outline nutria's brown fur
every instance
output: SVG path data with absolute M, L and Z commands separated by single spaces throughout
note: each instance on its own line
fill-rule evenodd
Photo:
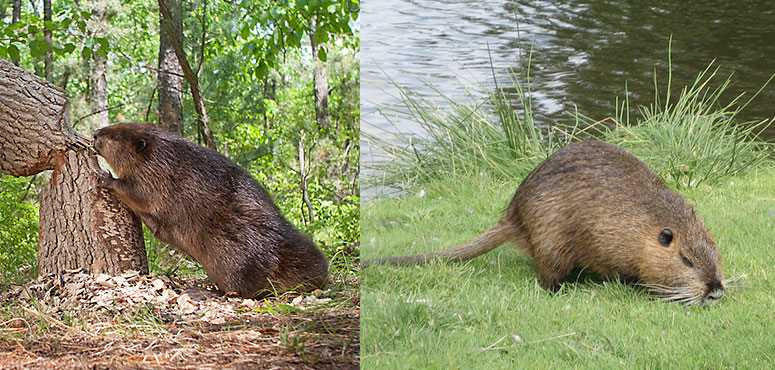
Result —
M 291 289 L 312 290 L 323 286 L 328 276 L 328 261 L 312 241 L 297 230 L 285 219 L 264 188 L 244 170 L 221 154 L 149 125 L 140 123 L 120 123 L 98 130 L 95 135 L 94 148 L 108 162 L 118 178 L 105 174 L 101 186 L 108 189 L 138 215 L 158 239 L 178 247 L 199 262 L 219 289 L 225 292 L 237 292 L 243 297 L 252 297 L 257 294 Z
M 407 264 L 427 262 L 435 258 L 450 260 L 465 260 L 485 253 L 508 241 L 514 242 L 533 258 L 541 286 L 556 291 L 562 278 L 574 269 L 583 268 L 604 277 L 619 276 L 637 279 L 651 290 L 669 300 L 700 304 L 721 298 L 725 292 L 720 259 L 716 245 L 691 207 L 677 194 L 668 188 L 653 170 L 629 153 L 613 145 L 597 141 L 568 144 L 540 164 L 520 185 L 504 215 L 494 227 L 464 245 L 441 252 L 364 261 L 364 265 L 375 263 Z

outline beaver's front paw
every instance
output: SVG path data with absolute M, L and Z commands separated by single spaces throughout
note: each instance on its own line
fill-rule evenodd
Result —
M 116 181 L 109 172 L 103 171 L 98 171 L 98 182 L 97 187 L 103 189 L 110 189 L 108 190 L 114 189 Z

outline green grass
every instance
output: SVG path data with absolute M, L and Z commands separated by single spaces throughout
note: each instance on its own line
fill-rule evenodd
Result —
M 466 263 L 437 263 L 410 267 L 375 266 L 361 270 L 361 293 L 362 367 L 416 369 L 527 368 L 772 368 L 775 364 L 775 247 L 775 162 L 766 162 L 765 166 L 744 176 L 731 177 L 713 187 L 701 186 L 680 192 L 693 204 L 720 247 L 726 277 L 743 276 L 718 304 L 699 307 L 660 302 L 644 291 L 617 281 L 604 281 L 586 275 L 565 284 L 559 293 L 552 295 L 538 286 L 532 260 L 506 245 Z M 363 258 L 442 250 L 472 238 L 496 222 L 521 179 L 505 181 L 486 175 L 435 180 L 415 187 L 413 193 L 397 198 L 362 203 Z M 512 339 L 516 333 L 522 341 Z

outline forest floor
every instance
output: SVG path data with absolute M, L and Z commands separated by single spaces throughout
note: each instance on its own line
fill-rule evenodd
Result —
M 197 282 L 131 272 L 118 276 L 93 276 L 76 272 L 59 277 L 42 277 L 23 286 L 11 287 L 4 295 L 4 303 L 0 312 L 0 369 L 321 369 L 355 369 L 359 367 L 360 338 L 358 281 L 333 279 L 325 291 L 319 290 L 308 294 L 290 293 L 261 300 L 205 295 L 179 289 Z

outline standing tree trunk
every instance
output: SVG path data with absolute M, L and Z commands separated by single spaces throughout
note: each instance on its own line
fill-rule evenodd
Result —
M 12 19 L 12 24 L 19 22 L 21 17 L 21 0 L 13 0 Z M 13 64 L 18 67 L 20 64 L 20 62 L 14 59 Z
M 88 272 L 117 274 L 130 269 L 148 273 L 140 220 L 107 191 L 96 188 L 98 176 L 93 166 L 95 156 L 90 152 L 88 140 L 77 135 L 70 126 L 68 108 L 69 100 L 62 89 L 0 59 L 0 172 L 16 176 L 30 176 L 46 170 L 53 170 L 50 182 L 41 195 L 40 206 L 39 257 L 39 273 L 43 275 L 60 273 L 79 268 Z
M 52 82 L 53 80 L 53 66 L 52 35 L 52 31 L 46 27 L 44 30 L 44 40 L 48 47 L 48 50 L 44 54 L 44 77 L 47 81 Z M 51 22 L 52 18 L 51 0 L 43 0 L 44 14 L 44 22 Z
M 324 131 L 328 129 L 330 125 L 330 117 L 328 111 L 328 97 L 329 93 L 328 78 L 325 62 L 319 59 L 320 45 L 315 41 L 316 23 L 316 18 L 312 16 L 309 36 L 312 50 L 313 86 L 315 101 L 315 106 L 316 120 L 320 131 Z
M 209 120 L 204 103 L 198 78 L 203 63 L 204 51 L 204 43 L 206 39 L 206 28 L 204 22 L 206 15 L 206 0 L 204 3 L 204 8 L 202 17 L 202 40 L 200 65 L 198 71 L 194 72 L 189 63 L 182 46 L 182 31 L 174 29 L 173 17 L 169 8 L 168 8 L 165 0 L 158 0 L 160 11 L 162 18 L 160 19 L 161 27 L 167 29 L 170 43 L 176 55 L 184 76 L 190 87 L 195 110 L 198 116 L 198 124 L 199 132 L 203 145 L 215 149 L 215 144 L 212 133 L 209 127 Z M 178 0 L 166 0 L 172 3 Z
M 109 125 L 109 114 L 107 110 L 108 103 L 107 100 L 107 81 L 106 77 L 107 67 L 107 61 L 105 57 L 95 52 L 92 56 L 90 60 L 87 60 L 90 70 L 89 74 L 91 91 L 90 92 L 90 104 L 93 115 L 90 119 L 91 125 L 90 124 L 91 133 L 102 127 Z M 100 30 L 103 29 L 102 25 L 106 12 L 104 6 L 95 1 L 92 16 L 94 22 L 96 31 L 94 36 L 99 36 Z
M 158 58 L 159 67 L 158 78 L 158 86 L 159 96 L 158 111 L 159 125 L 168 131 L 182 135 L 183 120 L 182 111 L 183 71 L 173 48 L 169 32 L 177 32 L 175 38 L 182 39 L 182 16 L 179 3 L 175 0 L 160 0 L 165 2 L 167 7 L 170 11 L 170 18 L 171 27 L 162 27 L 160 22 L 159 32 L 160 44 Z

